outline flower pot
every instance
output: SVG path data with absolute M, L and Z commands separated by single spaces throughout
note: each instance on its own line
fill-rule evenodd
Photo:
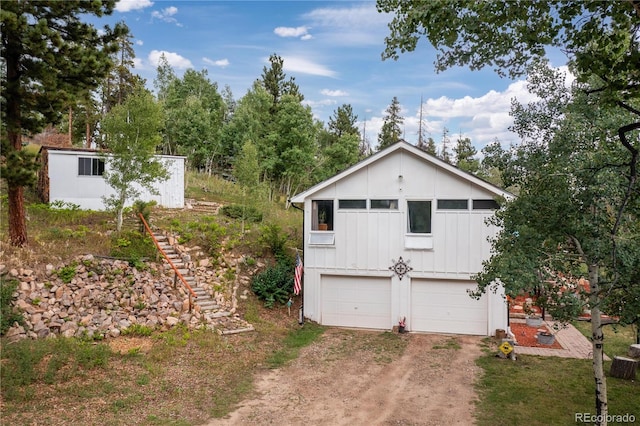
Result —
M 526 322 L 527 326 L 532 327 L 537 327 L 541 326 L 543 322 L 541 317 L 528 317 L 527 319 L 526 317 Z
M 404 333 L 406 332 L 405 327 L 406 326 L 399 326 L 398 328 L 398 332 L 400 333 Z
M 552 345 L 555 341 L 555 336 L 551 334 L 547 333 L 538 333 L 537 336 L 538 343 L 545 345 Z
M 318 223 L 318 229 L 322 231 L 324 231 L 328 230 L 328 224 L 324 223 L 320 223 L 319 225 Z

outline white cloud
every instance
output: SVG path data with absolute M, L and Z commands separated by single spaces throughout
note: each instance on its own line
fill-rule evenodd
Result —
M 142 40 L 136 40 L 136 43 L 135 44 L 139 46 L 142 46 L 144 44 Z
M 230 63 L 228 59 L 224 58 L 224 59 L 217 60 L 213 60 L 206 57 L 201 58 L 206 64 L 223 68 L 227 67 Z
M 320 92 L 322 95 L 336 97 L 344 96 L 348 96 L 348 93 L 344 91 L 340 90 L 339 90 L 322 89 Z
M 180 26 L 182 26 L 178 22 L 173 16 L 178 13 L 178 9 L 173 6 L 165 8 L 160 11 L 152 11 L 152 17 L 159 19 L 165 22 L 171 23 L 175 23 Z
M 321 64 L 314 63 L 313 61 L 300 57 L 282 57 L 283 61 L 283 67 L 285 71 L 294 72 L 329 77 L 336 77 L 337 73 Z
M 275 34 L 281 37 L 299 37 L 303 36 L 308 35 L 308 27 L 304 26 L 298 27 L 278 27 L 273 30 Z
M 335 100 L 331 99 L 326 99 L 319 101 L 314 101 L 306 99 L 301 102 L 303 105 L 307 105 L 313 108 L 327 106 L 336 105 L 337 103 Z
M 178 54 L 174 52 L 162 51 L 156 50 L 152 50 L 149 54 L 148 58 L 152 65 L 156 68 L 158 64 L 161 56 L 163 53 L 168 62 L 171 66 L 176 68 L 181 69 L 193 68 L 191 61 Z
M 368 2 L 352 7 L 328 7 L 315 9 L 302 16 L 309 21 L 309 27 L 313 27 L 316 33 L 323 32 L 315 35 L 317 37 L 345 45 L 378 45 L 388 31 L 387 23 L 392 19 L 388 14 L 378 13 L 374 2 Z
M 300 39 L 304 41 L 309 40 L 313 38 L 313 36 L 309 34 L 304 34 L 306 35 L 303 35 Z
M 128 12 L 134 10 L 140 10 L 151 6 L 155 3 L 149 0 L 119 0 L 115 6 L 115 10 L 119 12 Z

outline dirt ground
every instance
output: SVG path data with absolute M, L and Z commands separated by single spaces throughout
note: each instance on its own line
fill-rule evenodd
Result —
M 415 334 L 401 335 L 407 345 L 402 354 L 397 353 L 381 362 L 384 354 L 358 343 L 376 332 L 338 329 L 329 329 L 315 343 L 303 349 L 297 359 L 285 367 L 264 372 L 256 381 L 254 398 L 245 400 L 238 409 L 225 418 L 209 421 L 208 426 L 246 424 L 259 425 L 469 425 L 474 423 L 473 412 L 476 395 L 473 384 L 481 370 L 473 362 L 481 354 L 480 337 Z

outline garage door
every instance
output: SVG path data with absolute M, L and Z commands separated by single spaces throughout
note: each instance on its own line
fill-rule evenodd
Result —
M 411 284 L 411 315 L 410 330 L 415 331 L 483 335 L 487 334 L 488 308 L 485 294 L 480 300 L 473 299 L 467 294 L 467 289 L 476 289 L 476 283 L 472 281 L 444 281 L 412 279 Z
M 321 323 L 325 325 L 381 329 L 390 329 L 392 325 L 391 318 L 391 283 L 390 278 L 362 277 L 330 276 L 322 275 Z

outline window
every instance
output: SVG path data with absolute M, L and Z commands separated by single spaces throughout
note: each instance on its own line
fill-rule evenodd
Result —
M 438 199 L 437 202 L 437 210 L 468 210 L 468 200 L 464 199 Z
M 500 207 L 497 201 L 492 199 L 482 199 L 478 200 L 473 200 L 473 210 L 496 210 L 500 208 Z
M 366 209 L 366 200 L 364 199 L 348 199 L 344 200 L 339 200 L 338 203 L 338 208 L 341 209 Z
M 312 230 L 317 231 L 333 231 L 333 218 L 334 217 L 333 210 L 333 200 L 312 200 Z
M 408 232 L 412 233 L 431 234 L 431 201 L 407 201 L 408 207 Z
M 78 157 L 78 174 L 82 176 L 102 176 L 104 172 L 104 160 L 97 158 Z
M 386 209 L 397 210 L 398 208 L 398 200 L 396 199 L 371 199 L 370 201 L 370 205 L 371 209 Z

